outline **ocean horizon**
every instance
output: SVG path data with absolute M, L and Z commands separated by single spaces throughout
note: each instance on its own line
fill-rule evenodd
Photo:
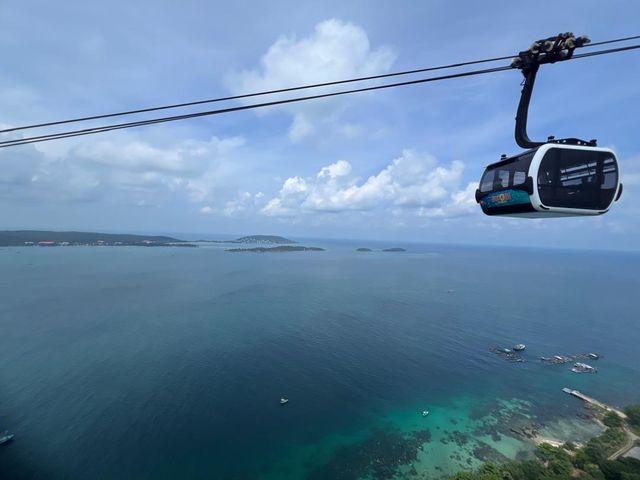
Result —
M 0 366 L 0 429 L 13 431 L 16 441 L 0 450 L 0 477 L 11 479 L 151 478 L 308 479 L 432 479 L 479 466 L 484 461 L 531 457 L 535 442 L 520 432 L 534 429 L 541 435 L 580 442 L 601 431 L 586 417 L 582 402 L 562 392 L 563 387 L 575 388 L 616 407 L 640 402 L 640 333 L 637 328 L 640 253 L 539 248 L 454 246 L 386 241 L 299 239 L 303 245 L 325 248 L 325 252 L 228 253 L 224 244 L 207 244 L 194 249 L 126 247 L 0 247 L 0 335 L 4 362 Z M 570 364 L 544 365 L 540 356 L 588 354 L 598 353 L 597 374 L 572 374 Z M 513 363 L 490 351 L 496 346 L 509 348 L 518 343 L 526 343 L 521 362 Z M 407 252 L 380 252 L 388 247 L 404 247 Z M 371 247 L 374 252 L 355 252 L 358 247 Z

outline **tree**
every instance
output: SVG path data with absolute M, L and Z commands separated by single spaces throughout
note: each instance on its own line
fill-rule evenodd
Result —
M 594 479 L 595 480 L 605 480 L 605 476 L 604 475 L 598 467 L 597 465 L 591 464 L 587 464 L 584 469 L 584 472 L 588 474 L 590 478 Z
M 635 427 L 640 428 L 640 404 L 638 404 L 629 406 L 624 409 L 625 414 L 628 415 L 629 423 Z
M 591 461 L 588 455 L 586 454 L 585 449 L 578 449 L 575 453 L 573 457 L 572 462 L 576 468 L 583 469 L 586 465 L 590 463 Z
M 516 461 L 507 463 L 503 468 L 506 471 L 510 473 L 513 479 L 522 480 L 538 480 L 543 477 L 545 468 L 539 460 L 525 460 L 517 462 Z
M 632 458 L 624 458 L 613 461 L 609 460 L 604 461 L 600 466 L 600 468 L 606 480 L 633 480 L 640 479 L 640 461 Z
M 591 463 L 599 464 L 606 459 L 606 455 L 600 442 L 589 441 L 585 447 L 584 450 Z
M 608 427 L 622 427 L 624 423 L 623 421 L 616 413 L 609 411 L 604 415 L 603 419 L 603 423 Z

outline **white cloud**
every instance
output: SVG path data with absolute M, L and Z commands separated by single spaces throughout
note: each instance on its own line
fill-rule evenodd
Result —
M 397 56 L 390 47 L 384 46 L 373 49 L 364 29 L 354 24 L 336 19 L 329 19 L 317 24 L 313 33 L 306 37 L 280 36 L 262 57 L 258 68 L 229 75 L 228 83 L 236 94 L 265 90 L 271 90 L 301 85 L 326 82 L 340 79 L 372 75 L 387 72 Z M 293 120 L 289 130 L 289 138 L 294 142 L 298 142 L 316 133 L 319 126 L 334 126 L 337 132 L 347 137 L 356 135 L 359 131 L 358 125 L 340 126 L 340 112 L 345 107 L 337 107 L 334 102 L 325 100 L 320 103 L 310 102 L 279 107 L 293 114 Z M 341 100 L 340 105 L 344 105 L 345 101 Z
M 289 137 L 292 142 L 297 143 L 301 141 L 305 138 L 315 133 L 315 128 L 311 120 L 308 116 L 301 113 L 294 114 L 292 123 L 289 129 Z
M 208 140 L 184 140 L 167 145 L 159 146 L 134 138 L 117 141 L 105 140 L 71 146 L 58 154 L 44 153 L 31 146 L 0 150 L 0 160 L 7 159 L 0 173 L 1 194 L 8 197 L 25 196 L 45 201 L 54 200 L 89 200 L 103 198 L 108 200 L 115 198 L 134 205 L 155 204 L 167 199 L 166 194 L 182 194 L 192 202 L 207 203 L 213 200 L 216 189 L 227 188 L 228 179 L 235 173 L 233 159 L 244 144 L 244 140 L 239 137 L 223 138 L 213 137 Z M 17 154 L 20 161 L 10 161 Z
M 477 210 L 474 198 L 475 184 L 460 187 L 464 164 L 459 161 L 452 162 L 450 166 L 440 166 L 432 156 L 418 154 L 410 150 L 405 150 L 400 157 L 395 159 L 378 173 L 362 181 L 351 176 L 351 165 L 343 160 L 322 168 L 315 178 L 289 177 L 283 184 L 277 196 L 269 200 L 261 211 L 264 215 L 278 217 L 295 217 L 315 213 L 340 213 L 350 211 L 365 213 L 375 211 L 385 211 L 390 215 L 400 216 L 407 215 L 423 217 L 450 217 L 464 215 Z
M 225 216 L 231 217 L 235 217 L 244 213 L 249 212 L 253 213 L 257 207 L 259 207 L 263 202 L 264 194 L 261 192 L 254 194 L 245 191 L 238 194 L 235 199 L 227 201 L 222 212 Z
M 326 167 L 323 167 L 318 174 L 318 178 L 324 178 L 326 177 L 331 178 L 335 178 L 349 175 L 351 171 L 351 165 L 347 162 L 343 160 L 339 160 L 339 161 Z

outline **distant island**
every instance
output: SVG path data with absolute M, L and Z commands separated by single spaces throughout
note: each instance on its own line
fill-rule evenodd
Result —
M 297 242 L 281 236 L 271 235 L 252 235 L 248 236 L 244 236 L 233 240 L 196 240 L 195 243 L 239 243 L 243 244 L 247 243 L 270 244 L 276 244 L 280 245 L 285 244 L 295 244 L 299 242 Z
M 137 235 L 131 234 L 113 234 L 90 232 L 33 230 L 17 230 L 15 231 L 0 231 L 0 247 L 21 246 L 39 246 L 43 247 L 60 246 L 162 246 L 197 247 L 196 243 L 253 244 L 278 245 L 289 245 L 299 243 L 285 237 L 274 235 L 255 235 L 245 236 L 232 240 L 202 240 L 188 241 L 166 236 Z M 287 252 L 296 250 L 283 250 Z
M 381 250 L 384 252 L 406 252 L 406 249 L 397 247 L 392 247 L 394 248 L 388 248 Z
M 372 252 L 373 250 L 369 248 L 368 248 L 360 247 L 362 248 L 357 248 L 356 251 L 361 252 Z
M 230 252 L 245 252 L 264 253 L 268 253 L 272 252 L 276 253 L 281 252 L 289 252 L 312 251 L 325 251 L 325 249 L 318 247 L 295 246 L 289 245 L 281 245 L 283 246 L 269 247 L 240 248 L 235 248 L 224 250 Z
M 182 240 L 167 236 L 158 236 L 123 234 L 111 234 L 91 232 L 60 231 L 18 230 L 16 231 L 0 231 L 0 246 L 38 246 L 43 247 L 66 246 L 144 246 L 148 247 L 159 246 L 192 247 L 198 246 Z
M 246 236 L 236 239 L 234 243 L 261 243 L 284 244 L 294 244 L 299 243 L 281 236 L 271 235 L 252 235 L 250 236 Z

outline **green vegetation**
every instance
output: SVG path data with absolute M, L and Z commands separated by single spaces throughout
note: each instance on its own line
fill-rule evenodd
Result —
M 323 248 L 315 247 L 295 246 L 283 245 L 285 246 L 269 247 L 240 248 L 227 249 L 226 252 L 246 252 L 263 253 L 276 252 L 274 253 L 283 252 L 288 252 L 311 251 L 325 251 Z
M 184 241 L 174 238 L 166 236 L 133 235 L 129 234 L 112 234 L 89 232 L 61 231 L 47 231 L 21 230 L 19 231 L 0 231 L 0 246 L 21 246 L 33 244 L 37 244 L 40 242 L 53 242 L 54 244 L 85 245 L 96 245 L 100 244 L 111 245 L 164 245 L 176 243 L 183 243 Z
M 246 236 L 236 239 L 233 243 L 262 243 L 285 244 L 293 244 L 298 243 L 284 237 L 272 235 L 252 235 L 250 236 Z
M 388 248 L 381 250 L 384 252 L 405 252 L 406 250 L 407 249 L 396 247 L 392 247 L 394 248 Z
M 299 242 L 297 242 L 281 236 L 271 235 L 253 235 L 249 236 L 245 236 L 238 238 L 234 240 L 209 240 L 201 239 L 193 241 L 196 243 L 222 243 L 226 244 L 231 243 L 252 243 L 275 244 L 295 244 Z
M 478 470 L 471 472 L 460 472 L 449 479 L 454 480 L 617 480 L 640 480 L 640 460 L 628 458 L 607 459 L 622 447 L 627 439 L 624 420 L 614 413 L 608 411 L 603 418 L 603 422 L 608 428 L 603 434 L 588 441 L 583 447 L 579 448 L 571 442 L 567 442 L 559 448 L 546 444 L 539 445 L 536 451 L 536 459 L 517 461 L 510 461 L 503 464 L 486 463 Z M 626 408 L 625 413 L 629 416 L 628 424 L 634 426 L 640 426 L 640 404 Z
M 623 427 L 624 423 L 623 419 L 613 412 L 608 412 L 604 415 L 603 419 L 603 423 L 608 427 Z
M 636 405 L 632 405 L 625 408 L 624 412 L 628 417 L 628 421 L 630 425 L 637 430 L 640 430 L 640 404 Z

